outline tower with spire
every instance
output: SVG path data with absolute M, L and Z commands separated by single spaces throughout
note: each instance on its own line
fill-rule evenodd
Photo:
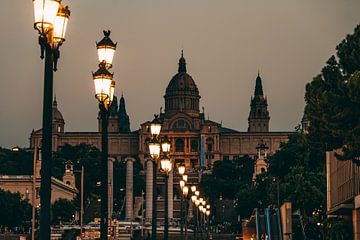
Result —
M 268 104 L 267 103 L 267 99 L 264 95 L 262 85 L 262 80 L 259 73 L 256 79 L 256 83 L 255 87 L 254 96 L 251 98 L 250 111 L 248 119 L 248 132 L 269 132 L 269 122 L 270 118 L 269 113 L 267 108 Z
M 125 100 L 123 96 L 124 95 L 122 95 L 118 105 L 118 101 L 117 96 L 113 96 L 113 101 L 109 107 L 108 129 L 108 132 L 113 133 L 129 133 L 130 131 L 130 124 L 129 117 L 127 114 L 125 104 Z M 100 115 L 99 117 L 98 115 L 98 129 L 100 133 L 101 131 L 101 125 L 102 127 Z
M 119 132 L 122 133 L 129 133 L 130 131 L 130 122 L 129 117 L 126 111 L 125 100 L 122 93 L 122 95 L 120 101 L 118 113 L 119 128 Z

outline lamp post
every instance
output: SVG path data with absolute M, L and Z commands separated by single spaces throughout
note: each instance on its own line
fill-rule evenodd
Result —
M 273 182 L 276 182 L 277 186 L 277 207 L 280 208 L 280 191 L 279 182 L 279 178 L 277 177 L 273 177 Z
M 187 217 L 188 213 L 187 215 L 188 209 L 188 198 L 189 188 L 186 186 L 184 186 L 182 190 L 182 194 L 185 199 L 185 209 L 184 213 L 183 217 L 184 215 L 185 231 L 185 238 L 186 240 L 188 236 L 187 235 Z
M 57 71 L 57 63 L 60 53 L 59 48 L 65 40 L 65 35 L 67 24 L 70 14 L 69 8 L 62 5 L 60 0 L 33 0 L 34 12 L 35 19 L 34 28 L 38 31 L 39 35 L 38 41 L 41 49 L 41 60 L 45 57 L 44 80 L 43 110 L 42 127 L 42 148 L 43 160 L 41 164 L 40 202 L 41 209 L 40 214 L 40 240 L 50 239 L 50 225 L 51 195 L 51 178 L 52 156 L 52 109 L 53 87 L 53 71 Z
M 164 221 L 165 219 L 164 230 L 164 240 L 168 240 L 169 221 L 168 218 L 168 178 L 170 173 L 172 169 L 172 161 L 169 156 L 170 148 L 171 145 L 169 141 L 166 136 L 162 142 L 162 150 L 164 154 L 162 158 L 161 159 L 161 169 L 163 173 L 164 171 L 165 177 L 165 207 L 164 212 L 165 210 L 165 214 Z
M 181 165 L 179 166 L 178 167 L 178 172 L 180 176 L 180 182 L 179 180 L 180 190 L 180 231 L 181 239 L 183 239 L 183 196 L 182 192 L 184 187 L 185 187 L 185 180 L 183 178 L 185 171 L 185 166 Z
M 79 161 L 76 163 L 81 164 L 81 170 L 76 170 L 73 172 L 80 173 L 80 239 L 83 239 L 83 224 L 84 206 L 84 171 L 84 165 Z
M 155 119 L 151 122 L 150 127 L 151 137 L 152 137 L 148 144 L 149 148 L 150 155 L 153 160 L 153 189 L 152 210 L 152 240 L 156 240 L 157 234 L 156 230 L 157 226 L 157 192 L 156 188 L 157 182 L 157 160 L 159 159 L 160 155 L 160 143 L 158 139 L 161 129 L 161 123 L 158 117 L 158 115 L 155 115 Z
M 102 122 L 101 127 L 102 134 L 101 135 L 101 184 L 101 211 L 100 234 L 101 240 L 108 240 L 108 167 L 108 126 L 109 108 L 112 102 L 115 88 L 115 81 L 113 81 L 113 74 L 107 70 L 112 67 L 112 62 L 116 46 L 109 37 L 111 32 L 109 31 L 104 31 L 104 37 L 97 45 L 99 63 L 99 69 L 93 75 L 92 73 L 95 87 L 95 97 L 99 103 L 100 117 Z
M 196 212 L 195 221 L 196 225 L 195 223 L 195 239 L 198 239 L 198 228 L 199 224 L 198 222 L 199 218 L 198 213 L 199 212 L 198 208 L 200 203 L 199 199 L 196 198 L 195 202 L 194 200 Z M 197 191 L 195 192 L 195 196 L 199 196 L 196 193 L 197 192 L 199 191 Z
M 207 226 L 207 233 L 209 236 L 210 232 L 210 205 L 207 205 L 206 208 L 206 212 Z

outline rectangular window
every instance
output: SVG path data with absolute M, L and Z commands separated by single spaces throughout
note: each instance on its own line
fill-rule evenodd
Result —
M 198 159 L 192 159 L 190 160 L 190 164 L 191 166 L 190 165 L 191 168 L 195 168 L 197 160 Z
M 191 145 L 190 143 L 191 147 L 189 148 L 191 148 L 191 152 L 198 152 L 198 140 L 196 139 L 191 139 Z

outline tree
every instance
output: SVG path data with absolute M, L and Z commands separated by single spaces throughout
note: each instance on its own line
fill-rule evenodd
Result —
M 25 151 L 21 149 L 20 150 L 15 152 L 8 149 L 2 148 L 0 146 L 0 174 L 9 175 L 32 175 L 33 167 L 33 153 Z
M 21 225 L 24 221 L 30 221 L 31 217 L 31 206 L 26 200 L 22 200 L 20 193 L 13 193 L 0 189 L 0 211 L 1 215 L 0 220 L 0 226 L 5 226 L 10 228 Z
M 319 75 L 314 78 L 311 82 L 307 84 L 305 96 L 306 104 L 305 111 L 310 121 L 310 131 L 309 138 L 314 145 L 320 146 L 323 151 L 343 148 L 343 154 L 338 156 L 340 159 L 345 160 L 349 159 L 360 165 L 360 123 L 358 120 L 360 117 L 360 101 L 359 97 L 360 93 L 360 25 L 355 28 L 354 33 L 346 37 L 336 48 L 337 59 L 334 55 L 329 59 Z
M 235 160 L 231 160 L 216 161 L 214 164 L 212 174 L 203 175 L 200 185 L 201 190 L 203 191 L 206 196 L 213 200 L 217 199 L 221 196 L 227 199 L 236 199 L 236 194 L 240 188 L 241 185 L 245 184 L 250 184 L 253 172 L 254 166 L 254 160 L 246 155 L 246 156 L 239 158 Z
M 314 172 L 306 171 L 304 167 L 296 166 L 298 167 L 292 167 L 281 185 L 281 190 L 282 198 L 291 201 L 292 205 L 294 209 L 300 209 L 302 213 L 305 213 L 308 217 L 315 209 L 325 205 L 325 193 L 326 187 L 325 176 L 323 172 Z
M 95 147 L 91 145 L 82 143 L 81 144 L 74 146 L 67 144 L 63 146 L 55 153 L 53 161 L 53 175 L 57 178 L 62 179 L 65 169 L 65 162 L 69 160 L 73 163 L 74 167 L 75 173 L 78 177 L 76 177 L 76 185 L 77 189 L 80 189 L 80 174 L 81 166 L 84 166 L 84 199 L 89 199 L 95 196 L 99 195 L 99 190 L 96 183 L 100 181 L 101 171 L 101 166 L 100 168 L 101 160 L 100 151 Z
M 58 223 L 60 222 L 58 221 L 70 222 L 73 218 L 74 213 L 75 215 L 75 205 L 73 201 L 68 201 L 70 200 L 60 198 L 53 203 L 52 208 L 52 214 L 53 222 Z
M 282 144 L 280 150 L 273 155 L 269 157 L 268 161 L 269 165 L 268 171 L 272 176 L 280 178 L 282 180 L 289 172 L 291 167 L 299 166 L 304 167 L 306 171 L 322 171 L 324 168 L 324 152 L 317 148 L 317 146 L 311 145 L 309 141 L 308 136 L 301 132 L 297 132 L 290 135 L 288 142 Z

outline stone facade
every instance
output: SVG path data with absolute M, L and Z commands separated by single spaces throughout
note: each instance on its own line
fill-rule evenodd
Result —
M 2 175 L 0 177 L 0 188 L 14 193 L 19 192 L 23 199 L 28 199 L 30 204 L 32 204 L 32 193 L 33 195 L 32 188 L 33 180 L 32 175 L 18 175 L 14 176 Z M 78 191 L 77 189 L 53 177 L 51 180 L 51 203 L 53 203 L 57 200 L 61 198 L 66 199 L 71 201 L 75 198 Z M 40 203 L 40 197 L 39 193 L 40 185 L 40 178 L 36 178 L 35 191 L 36 196 L 35 205 L 38 207 Z

